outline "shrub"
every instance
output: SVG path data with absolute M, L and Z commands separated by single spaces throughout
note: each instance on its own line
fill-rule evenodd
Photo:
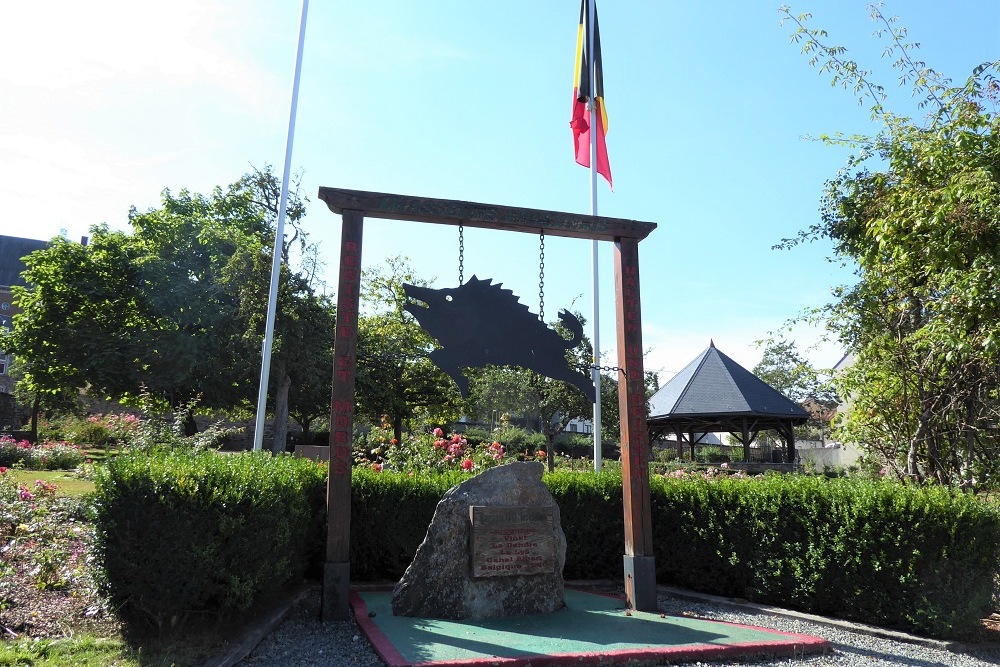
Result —
M 622 572 L 624 521 L 622 507 L 622 488 L 620 471 L 606 470 L 599 474 L 557 470 L 542 477 L 560 507 L 561 523 L 567 538 L 567 549 L 564 576 L 569 579 L 618 579 Z
M 356 468 L 352 475 L 351 529 L 350 542 L 351 578 L 363 581 L 399 579 L 412 560 L 424 537 L 437 505 L 448 489 L 469 477 L 459 471 L 420 474 L 387 471 L 376 472 L 370 468 Z
M 1000 512 L 973 497 L 939 487 L 920 487 L 876 480 L 771 475 L 754 478 L 654 478 L 651 490 L 658 580 L 721 595 L 734 596 L 941 637 L 956 636 L 974 631 L 991 608 L 1000 557 Z
M 141 422 L 140 418 L 130 413 L 117 414 L 113 413 L 93 415 L 80 420 L 67 421 L 64 426 L 68 439 L 79 445 L 90 445 L 96 447 L 105 447 L 112 444 L 129 444 L 139 429 Z
M 545 447 L 546 443 L 544 435 L 538 432 L 530 431 L 517 427 L 509 427 L 501 430 L 499 439 L 504 445 L 509 453 L 532 460 L 535 452 Z
M 308 460 L 257 452 L 227 454 L 176 448 L 149 452 L 129 451 L 113 459 L 96 474 L 95 518 L 98 531 L 97 558 L 105 574 L 107 592 L 128 627 L 138 631 L 155 628 L 162 632 L 179 630 L 196 618 L 216 621 L 247 610 L 256 601 L 280 591 L 287 584 L 300 578 L 308 567 L 317 562 L 323 543 L 325 519 L 326 468 Z
M 382 428 L 374 428 L 355 445 L 353 454 L 356 467 L 378 470 L 415 473 L 440 473 L 452 470 L 458 470 L 473 473 L 505 462 L 506 448 L 497 441 L 481 442 L 478 446 L 469 441 L 463 434 L 454 433 L 449 436 L 440 428 L 435 428 L 433 432 L 409 435 L 401 443 L 391 436 L 391 430 L 384 423 Z
M 67 470 L 74 469 L 85 461 L 84 453 L 76 446 L 65 442 L 46 441 L 34 446 L 26 440 L 15 440 L 8 436 L 0 436 L 0 466 L 9 467 L 18 466 L 34 470 Z
M 576 459 L 584 458 L 593 456 L 593 441 L 592 437 L 585 434 L 564 432 L 557 436 L 554 443 L 556 453 L 563 454 Z

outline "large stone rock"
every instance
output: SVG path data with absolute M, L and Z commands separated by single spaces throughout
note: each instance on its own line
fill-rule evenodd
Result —
M 439 503 L 425 537 L 412 562 L 393 590 L 392 605 L 394 615 L 447 619 L 472 619 L 554 612 L 564 607 L 563 569 L 565 562 L 566 540 L 560 522 L 559 508 L 548 489 L 541 480 L 544 467 L 540 462 L 510 463 L 490 469 L 450 489 Z M 473 540 L 472 512 L 477 516 L 476 536 Z

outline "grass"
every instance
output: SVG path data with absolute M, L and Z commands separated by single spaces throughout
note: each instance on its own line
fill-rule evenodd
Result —
M 122 449 L 119 447 L 113 447 L 109 448 L 104 446 L 80 445 L 84 454 L 91 462 L 98 463 L 103 463 L 109 458 L 121 453 Z
M 191 646 L 178 642 L 160 644 L 155 642 L 150 645 L 150 651 L 143 647 L 133 648 L 120 638 L 105 638 L 86 635 L 77 635 L 71 638 L 59 639 L 20 639 L 9 641 L 0 641 L 0 667 L 195 667 L 204 663 L 217 645 L 196 641 Z
M 79 478 L 71 471 L 62 470 L 46 471 L 23 470 L 15 468 L 11 470 L 17 483 L 22 484 L 30 488 L 37 479 L 54 484 L 58 487 L 57 495 L 68 496 L 81 496 L 94 491 L 94 485 L 91 481 Z M 0 665 L 5 664 L 0 661 Z
M 27 666 L 64 667 L 103 667 L 107 666 L 124 667 L 144 667 L 157 664 L 140 660 L 139 655 L 118 639 L 110 639 L 87 636 L 79 636 L 68 639 L 40 640 L 26 639 L 0 642 L 0 667 L 23 667 Z M 167 667 L 168 663 L 160 663 Z

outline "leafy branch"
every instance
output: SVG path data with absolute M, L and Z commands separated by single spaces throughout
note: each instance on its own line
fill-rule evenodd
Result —
M 833 72 L 832 86 L 840 85 L 846 89 L 850 87 L 858 97 L 859 105 L 863 105 L 866 97 L 872 101 L 872 119 L 884 115 L 883 105 L 887 98 L 884 88 L 872 82 L 869 77 L 871 72 L 862 68 L 853 60 L 844 57 L 848 51 L 844 46 L 828 45 L 825 41 L 829 36 L 825 30 L 806 27 L 807 23 L 812 17 L 811 13 L 792 14 L 789 5 L 782 5 L 777 9 L 783 16 L 779 24 L 783 26 L 788 20 L 797 26 L 790 39 L 792 43 L 801 44 L 801 53 L 810 56 L 809 63 L 812 67 L 819 64 L 819 73 Z

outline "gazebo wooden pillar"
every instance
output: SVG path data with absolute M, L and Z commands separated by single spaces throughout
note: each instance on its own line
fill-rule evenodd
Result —
M 624 572 L 628 607 L 644 611 L 657 610 L 648 470 L 649 446 L 645 402 L 638 258 L 638 243 L 656 228 L 655 223 L 513 207 L 322 187 L 318 195 L 332 211 L 343 215 L 342 243 L 339 274 L 337 326 L 335 341 L 334 382 L 331 406 L 330 471 L 328 486 L 328 534 L 322 598 L 323 621 L 348 619 L 351 455 L 355 393 L 356 347 L 363 220 L 369 217 L 473 227 L 615 242 L 616 304 L 620 375 L 619 386 L 625 532 Z

